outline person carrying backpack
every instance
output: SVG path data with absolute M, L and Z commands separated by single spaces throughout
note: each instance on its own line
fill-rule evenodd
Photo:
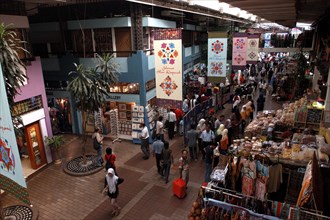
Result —
M 106 153 L 104 157 L 105 163 L 106 161 L 105 168 L 106 172 L 109 168 L 113 168 L 114 170 L 116 175 L 117 175 L 116 166 L 115 167 L 116 155 L 114 154 L 112 154 L 112 149 L 109 147 L 106 148 Z
M 102 155 L 102 151 L 103 137 L 101 134 L 101 129 L 99 128 L 95 128 L 95 131 L 93 135 L 92 134 L 93 143 L 93 147 L 97 152 L 96 166 L 99 167 L 101 167 L 103 163 Z

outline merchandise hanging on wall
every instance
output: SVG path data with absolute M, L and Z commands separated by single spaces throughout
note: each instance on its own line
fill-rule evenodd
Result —
M 178 100 L 182 101 L 182 36 L 182 29 L 166 29 L 164 30 L 159 30 L 155 31 L 154 49 L 155 53 L 155 63 L 156 85 L 156 91 L 157 97 L 161 99 L 172 100 Z
M 209 33 L 208 46 L 208 72 L 207 76 L 210 77 L 226 77 L 227 55 L 227 33 L 215 32 L 211 32 Z

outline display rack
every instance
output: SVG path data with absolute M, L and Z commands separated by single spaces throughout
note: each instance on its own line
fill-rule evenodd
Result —
M 112 142 L 113 142 L 113 143 L 117 141 L 121 142 L 120 138 L 118 136 L 118 130 L 119 132 L 118 125 L 118 110 L 116 109 L 112 110 L 110 110 L 110 120 L 111 124 L 110 127 L 111 133 L 110 131 L 112 137 L 114 138 Z
M 133 143 L 140 144 L 138 143 L 142 143 L 141 142 L 139 138 L 140 134 L 142 129 L 139 126 L 141 122 L 142 124 L 145 120 L 144 121 L 145 115 L 144 106 L 133 106 L 131 107 L 132 115 L 132 135 Z
M 323 118 L 323 114 L 324 110 L 322 109 L 309 107 L 307 108 L 303 108 L 295 111 L 295 119 L 294 126 L 298 128 L 302 127 L 305 128 L 313 128 L 314 130 L 318 130 L 321 122 Z

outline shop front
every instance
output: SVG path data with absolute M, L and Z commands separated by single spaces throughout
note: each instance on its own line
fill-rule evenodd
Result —
M 96 120 L 99 125 L 102 129 L 103 133 L 106 137 L 117 138 L 128 140 L 132 140 L 132 118 L 138 115 L 133 114 L 134 106 L 139 105 L 140 99 L 139 94 L 115 94 L 111 93 L 107 98 L 100 113 L 95 115 Z
M 47 96 L 47 100 L 49 108 L 49 112 L 52 129 L 53 134 L 64 133 L 79 133 L 78 126 L 77 112 L 75 106 L 72 104 L 74 103 L 70 93 L 68 91 L 56 90 L 46 92 Z
M 51 153 L 49 149 L 45 146 L 43 141 L 43 137 L 48 135 L 45 116 L 45 112 L 43 108 L 42 100 L 41 96 L 37 96 L 18 102 L 16 102 L 13 108 L 13 116 L 21 117 L 23 125 L 19 127 L 19 131 L 16 136 L 17 144 L 21 159 L 23 170 L 24 176 L 26 177 L 30 175 L 47 164 L 47 162 L 51 162 Z

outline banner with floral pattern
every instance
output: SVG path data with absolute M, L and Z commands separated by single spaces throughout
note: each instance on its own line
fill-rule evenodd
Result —
M 232 64 L 233 69 L 244 69 L 247 63 L 246 64 L 247 45 L 247 33 L 234 33 L 233 42 L 232 62 Z
M 208 41 L 208 77 L 226 77 L 227 54 L 227 38 L 209 38 Z
M 5 83 L 1 65 L 0 63 L 0 101 L 1 105 L 0 118 L 0 189 L 4 190 L 11 193 L 15 196 L 20 199 L 24 202 L 29 203 L 28 198 L 28 194 L 26 188 L 26 184 L 22 169 L 20 157 L 16 140 L 10 111 L 7 96 L 5 87 Z
M 155 31 L 154 47 L 155 55 L 155 68 L 156 88 L 156 92 L 157 98 L 171 100 L 178 100 L 182 101 L 183 97 L 182 90 L 183 85 L 182 84 L 182 48 L 181 29 L 168 29 L 164 30 L 159 30 Z
M 259 44 L 259 39 L 260 35 L 258 34 L 250 34 L 248 35 L 247 44 L 247 50 L 246 59 L 248 64 L 256 64 L 258 60 Z

